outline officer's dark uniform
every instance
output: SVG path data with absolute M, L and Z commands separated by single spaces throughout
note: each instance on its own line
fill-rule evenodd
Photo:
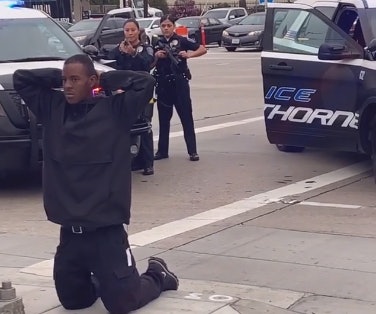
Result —
M 92 272 L 100 285 L 99 295 L 108 311 L 115 314 L 123 314 L 140 307 L 159 296 L 162 289 L 163 275 L 150 268 L 139 277 L 123 225 L 129 224 L 130 216 L 131 184 L 131 163 L 129 151 L 130 141 L 130 129 L 153 95 L 154 79 L 148 73 L 128 71 L 112 71 L 101 74 L 100 85 L 109 90 L 123 89 L 127 92 L 104 98 L 93 98 L 81 103 L 71 105 L 67 103 L 63 92 L 54 88 L 61 87 L 61 69 L 39 69 L 37 70 L 17 70 L 14 75 L 14 86 L 34 114 L 42 121 L 43 127 L 44 168 L 43 175 L 44 205 L 49 220 L 62 226 L 54 264 L 54 277 L 57 294 L 63 306 L 68 309 L 78 309 L 91 306 L 98 297 L 91 279 Z
M 157 156 L 168 157 L 169 143 L 170 122 L 173 112 L 174 105 L 182 123 L 187 150 L 189 155 L 197 154 L 196 141 L 192 111 L 192 105 L 190 95 L 190 89 L 189 84 L 190 74 L 186 59 L 181 58 L 178 66 L 174 65 L 170 58 L 166 57 L 157 61 L 155 75 L 157 82 L 156 92 L 157 96 L 157 104 L 159 116 L 159 138 Z M 180 36 L 175 33 L 168 40 L 163 37 L 159 40 L 164 44 L 168 44 L 176 51 L 180 51 L 197 50 L 201 45 L 185 37 Z M 155 49 L 159 49 L 158 42 Z
M 140 43 L 136 48 L 136 53 L 134 56 L 124 53 L 119 50 L 119 46 L 115 47 L 109 54 L 107 58 L 116 60 L 116 68 L 120 70 L 145 71 L 150 72 L 152 63 L 154 62 L 154 51 L 152 46 Z M 142 135 L 140 149 L 139 153 L 133 161 L 133 169 L 136 170 L 144 168 L 146 173 L 146 169 L 152 170 L 154 160 L 153 156 L 154 152 L 153 137 L 152 129 L 150 132 Z M 145 119 L 151 122 L 153 114 L 153 104 L 152 102 L 147 105 L 142 115 Z

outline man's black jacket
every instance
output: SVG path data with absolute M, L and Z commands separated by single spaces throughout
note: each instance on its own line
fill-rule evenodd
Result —
M 100 85 L 107 90 L 122 89 L 126 92 L 103 98 L 93 98 L 79 104 L 71 105 L 66 102 L 63 92 L 54 88 L 61 87 L 62 78 L 61 69 L 37 69 L 35 70 L 17 70 L 14 74 L 14 87 L 30 109 L 43 124 L 43 143 L 44 161 L 43 176 L 44 206 L 49 220 L 64 226 L 100 227 L 123 223 L 130 224 L 131 185 L 130 129 L 153 95 L 154 79 L 147 73 L 128 71 L 112 71 L 101 74 Z

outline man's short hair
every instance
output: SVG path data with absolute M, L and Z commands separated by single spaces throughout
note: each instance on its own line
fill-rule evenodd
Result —
M 93 62 L 90 57 L 85 54 L 78 54 L 74 55 L 65 60 L 64 65 L 76 63 L 78 63 L 82 64 L 85 68 L 87 72 L 87 75 L 90 76 L 94 75 L 97 76 L 97 73 L 94 66 Z

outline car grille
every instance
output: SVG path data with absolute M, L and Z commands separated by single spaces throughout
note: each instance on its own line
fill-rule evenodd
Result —
M 234 32 L 236 33 L 229 33 L 230 36 L 237 37 L 242 37 L 247 35 L 249 33 L 238 33 Z

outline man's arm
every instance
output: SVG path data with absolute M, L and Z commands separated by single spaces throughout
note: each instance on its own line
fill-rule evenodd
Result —
M 23 70 L 16 70 L 13 76 L 13 82 L 15 90 L 17 91 L 30 109 L 37 117 L 42 117 L 43 113 L 47 111 L 51 104 L 54 93 L 53 88 L 58 88 L 62 86 L 62 73 L 60 69 L 47 68 L 45 69 Z
M 100 74 L 100 86 L 106 90 L 111 91 L 115 91 L 120 89 L 126 92 L 112 96 L 113 100 L 112 103 L 117 114 L 118 114 L 129 119 L 130 127 L 135 123 L 147 104 L 152 100 L 155 81 L 153 77 L 148 72 L 139 72 L 124 70 L 119 70 L 115 71 L 111 71 Z

